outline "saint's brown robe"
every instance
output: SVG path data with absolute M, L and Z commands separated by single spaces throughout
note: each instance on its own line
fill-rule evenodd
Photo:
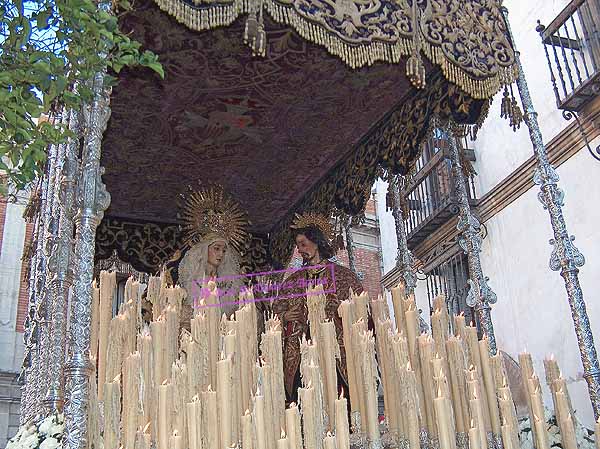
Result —
M 313 270 L 301 269 L 289 277 L 284 283 L 283 288 L 280 292 L 281 297 L 276 299 L 272 304 L 273 311 L 281 320 L 283 332 L 283 362 L 285 387 L 288 400 L 295 399 L 297 394 L 300 359 L 300 339 L 304 333 L 309 339 L 308 311 L 305 285 L 318 279 L 326 293 L 326 300 L 325 311 L 326 317 L 334 322 L 340 349 L 341 359 L 337 361 L 338 374 L 347 385 L 346 357 L 343 336 L 342 321 L 337 309 L 342 301 L 349 299 L 350 289 L 356 294 L 363 293 L 363 288 L 356 274 L 346 267 L 333 263 L 333 277 L 331 267 L 328 265 L 320 270 Z M 295 295 L 292 297 L 284 297 L 287 295 Z

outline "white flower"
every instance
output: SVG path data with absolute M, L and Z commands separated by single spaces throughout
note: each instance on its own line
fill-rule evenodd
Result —
M 49 437 L 44 440 L 39 447 L 39 449 L 54 449 L 60 446 L 60 442 L 56 439 L 52 437 Z
M 37 434 L 34 433 L 21 440 L 22 446 L 21 445 L 22 448 L 33 449 L 37 448 L 39 442 L 39 438 Z
M 44 434 L 48 434 L 48 432 L 50 429 L 54 424 L 52 417 L 53 416 L 48 416 L 50 417 L 45 418 L 39 427 L 39 429 L 40 433 Z
M 52 427 L 50 429 L 48 433 L 48 435 L 53 436 L 59 435 L 63 433 L 64 429 L 64 423 L 58 423 L 60 424 L 56 424 Z

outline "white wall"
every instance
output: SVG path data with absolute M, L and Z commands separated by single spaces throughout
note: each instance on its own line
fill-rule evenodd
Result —
M 6 371 L 19 372 L 22 360 L 22 334 L 16 332 L 16 325 L 17 303 L 20 287 L 21 265 L 26 226 L 22 216 L 25 205 L 10 203 L 6 207 L 6 211 L 0 256 L 0 371 Z
M 380 227 L 380 239 L 382 251 L 384 273 L 387 273 L 395 267 L 397 252 L 397 241 L 395 229 L 395 221 L 391 211 L 387 211 L 385 205 L 385 200 L 387 192 L 388 183 L 380 179 L 375 182 L 376 190 L 380 199 L 376 212 Z

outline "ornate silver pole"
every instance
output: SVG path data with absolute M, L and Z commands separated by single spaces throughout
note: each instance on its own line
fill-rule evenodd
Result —
M 351 228 L 351 222 L 352 220 L 350 216 L 344 226 L 344 230 L 346 235 L 346 246 L 348 257 L 349 263 L 349 267 L 351 271 L 357 274 L 355 262 L 354 247 L 354 243 Z
M 34 228 L 32 237 L 35 247 L 29 263 L 28 302 L 28 313 L 24 325 L 24 341 L 25 351 L 21 375 L 24 382 L 22 390 L 20 417 L 20 424 L 22 425 L 28 422 L 34 415 L 33 409 L 36 403 L 35 390 L 36 385 L 35 378 L 37 371 L 37 312 L 36 291 L 35 287 L 36 283 L 38 255 L 38 242 L 40 230 L 42 193 L 43 187 L 40 183 L 40 207 L 35 216 Z
M 467 297 L 467 304 L 476 310 L 480 324 L 489 340 L 490 351 L 493 356 L 497 353 L 497 349 L 494 330 L 491 315 L 491 304 L 496 303 L 497 299 L 496 295 L 487 284 L 488 278 L 484 276 L 481 265 L 480 257 L 482 238 L 480 230 L 481 226 L 477 218 L 473 215 L 470 207 L 468 194 L 455 135 L 455 127 L 449 124 L 446 129 L 450 150 L 450 157 L 452 164 L 454 186 L 459 208 L 459 217 L 457 228 L 459 232 L 458 241 L 459 245 L 467 255 L 469 271 L 469 291 Z
M 51 337 L 51 330 L 54 319 L 52 307 L 51 282 L 53 275 L 50 259 L 57 234 L 58 217 L 57 196 L 59 174 L 65 152 L 65 144 L 56 145 L 51 164 L 51 168 L 47 195 L 46 216 L 43 245 L 44 256 L 46 263 L 41 294 L 39 301 L 41 305 L 42 321 L 40 327 L 40 355 L 39 364 L 41 372 L 40 376 L 39 401 L 46 396 L 50 382 L 48 374 L 51 359 L 56 351 L 52 344 Z M 64 123 L 66 119 L 61 112 L 56 119 Z M 42 403 L 48 408 L 45 399 Z M 42 414 L 48 411 L 42 409 Z
M 25 343 L 30 349 L 30 364 L 26 376 L 27 390 L 26 400 L 28 401 L 25 422 L 41 415 L 43 411 L 40 399 L 45 392 L 44 358 L 48 343 L 48 333 L 44 331 L 47 313 L 44 299 L 44 291 L 46 283 L 47 260 L 44 249 L 47 237 L 47 232 L 50 221 L 52 182 L 58 148 L 53 145 L 49 147 L 47 164 L 40 189 L 40 207 L 38 215 L 36 234 L 35 265 L 31 267 L 33 274 L 33 287 L 30 291 L 29 318 L 31 329 L 29 333 L 29 342 Z
M 407 244 L 407 237 L 404 225 L 404 219 L 402 207 L 401 194 L 399 186 L 399 179 L 395 176 L 390 176 L 388 188 L 392 195 L 392 212 L 395 222 L 398 249 L 397 253 L 396 264 L 400 269 L 401 277 L 404 282 L 407 295 L 413 293 L 417 283 L 417 273 L 415 267 L 415 259 Z
M 100 162 L 102 136 L 110 116 L 109 99 L 110 93 L 103 85 L 103 74 L 98 72 L 93 81 L 94 100 L 91 105 L 86 105 L 83 110 L 83 137 L 82 168 L 78 186 L 76 201 L 78 205 L 77 226 L 74 263 L 75 271 L 70 319 L 70 357 L 65 369 L 67 389 L 65 412 L 66 431 L 64 447 L 71 449 L 84 449 L 87 445 L 88 382 L 91 369 L 89 357 L 92 284 L 95 247 L 95 232 L 110 201 L 110 197 L 100 177 L 103 173 Z
M 69 289 L 72 283 L 73 275 L 72 265 L 73 257 L 74 201 L 75 187 L 78 169 L 77 153 L 79 148 L 79 138 L 70 140 L 65 146 L 65 152 L 58 182 L 56 205 L 55 209 L 58 209 L 57 230 L 48 261 L 49 267 L 49 272 L 53 274 L 49 282 L 49 295 L 52 299 L 51 304 L 52 323 L 50 340 L 52 351 L 50 355 L 48 374 L 50 380 L 45 402 L 52 412 L 61 411 L 64 403 L 64 363 L 66 355 L 67 303 Z M 79 114 L 75 111 L 70 111 L 68 125 L 71 130 L 78 134 L 79 130 Z
M 518 71 L 517 85 L 524 112 L 524 118 L 529 130 L 530 139 L 533 145 L 534 153 L 537 160 L 537 167 L 534 173 L 534 183 L 540 186 L 538 197 L 544 208 L 548 211 L 553 232 L 554 238 L 549 241 L 554 247 L 551 253 L 549 267 L 554 271 L 559 271 L 564 280 L 584 370 L 584 378 L 586 379 L 595 419 L 600 419 L 600 367 L 596 351 L 591 327 L 578 277 L 578 268 L 584 265 L 585 261 L 583 256 L 573 243 L 574 237 L 568 233 L 565 219 L 562 211 L 564 192 L 558 186 L 559 177 L 554 168 L 549 161 L 537 119 L 537 113 L 534 108 L 521 62 L 519 53 L 515 48 L 515 59 Z M 510 38 L 514 49 L 515 45 L 508 18 L 508 10 L 502 6 L 502 11 Z

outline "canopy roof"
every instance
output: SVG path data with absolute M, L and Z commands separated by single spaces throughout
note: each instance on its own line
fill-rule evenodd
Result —
M 111 98 L 112 116 L 103 142 L 102 163 L 106 169 L 104 180 L 113 199 L 98 237 L 101 258 L 109 254 L 109 249 L 117 249 L 120 255 L 131 260 L 131 239 L 106 238 L 108 222 L 121 228 L 123 223 L 153 223 L 172 229 L 169 241 L 160 245 L 161 255 L 137 268 L 152 269 L 179 245 L 176 229 L 167 225 L 177 223 L 177 199 L 187 186 L 217 182 L 225 187 L 249 213 L 253 234 L 264 237 L 263 243 L 276 261 L 284 262 L 290 253 L 289 222 L 295 212 L 310 209 L 329 213 L 334 206 L 352 215 L 362 212 L 372 184 L 382 167 L 401 174 L 407 171 L 415 159 L 433 113 L 474 124 L 487 104 L 487 98 L 500 88 L 503 79 L 511 80 L 512 52 L 497 21 L 495 2 L 448 2 L 466 15 L 452 24 L 450 17 L 460 17 L 456 9 L 444 19 L 430 12 L 423 28 L 431 31 L 434 18 L 442 28 L 440 38 L 451 39 L 443 45 L 419 44 L 434 61 L 426 63 L 427 85 L 423 90 L 414 88 L 406 76 L 405 59 L 399 59 L 409 48 L 410 33 L 382 36 L 382 19 L 393 20 L 397 31 L 412 20 L 397 22 L 412 8 L 400 1 L 393 4 L 397 14 L 390 15 L 390 3 L 343 0 L 334 4 L 347 9 L 336 20 L 304 11 L 314 19 L 309 25 L 291 19 L 292 12 L 278 14 L 279 24 L 265 15 L 267 50 L 265 57 L 255 57 L 242 40 L 245 23 L 234 14 L 247 6 L 227 2 L 232 11 L 214 16 L 232 25 L 208 32 L 199 32 L 177 22 L 150 0 L 142 0 L 122 21 L 122 26 L 145 46 L 158 54 L 166 73 L 164 81 L 148 70 L 124 70 Z M 179 20 L 193 27 L 215 12 L 202 3 L 196 13 L 179 14 Z M 469 21 L 470 48 L 479 44 L 479 53 L 463 46 L 462 68 L 450 62 L 457 54 L 457 42 L 465 38 L 465 20 Z M 380 63 L 354 70 L 349 65 L 363 65 L 375 59 L 397 61 Z M 473 35 L 476 8 L 482 14 L 477 23 L 483 31 Z M 294 3 L 287 12 L 303 8 L 308 4 Z M 313 2 L 315 8 L 326 8 L 329 3 Z M 321 21 L 320 33 L 309 31 Z M 173 9 L 176 1 L 160 5 Z M 334 58 L 328 51 L 342 55 Z M 449 78 L 462 85 L 459 89 Z

